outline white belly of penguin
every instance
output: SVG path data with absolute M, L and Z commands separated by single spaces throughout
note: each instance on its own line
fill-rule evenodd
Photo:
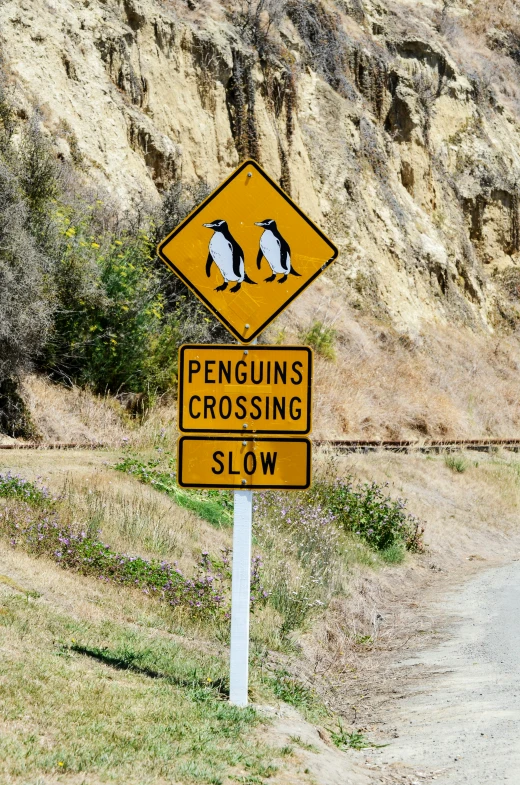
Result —
M 243 259 L 240 260 L 239 273 L 238 277 L 233 270 L 233 249 L 231 243 L 225 238 L 223 234 L 216 232 L 210 240 L 209 249 L 213 260 L 219 269 L 223 277 L 225 282 L 243 282 L 245 269 Z
M 290 269 L 290 255 L 287 253 L 287 267 L 283 269 L 281 262 L 281 248 L 280 243 L 276 236 L 269 230 L 265 230 L 260 239 L 260 247 L 264 256 L 266 259 L 274 274 L 287 274 Z

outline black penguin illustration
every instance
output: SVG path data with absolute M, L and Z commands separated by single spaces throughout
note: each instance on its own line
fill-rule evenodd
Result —
M 284 283 L 287 279 L 288 274 L 296 276 L 301 276 L 291 266 L 290 248 L 287 242 L 281 235 L 277 228 L 276 222 L 272 219 L 265 219 L 265 220 L 254 224 L 265 229 L 260 239 L 260 247 L 257 258 L 257 267 L 260 269 L 262 257 L 265 257 L 272 271 L 272 275 L 264 280 L 270 282 L 274 280 L 277 274 L 283 275 L 278 281 L 278 283 Z
M 239 291 L 243 282 L 257 284 L 246 275 L 244 263 L 244 254 L 240 246 L 233 237 L 230 232 L 226 221 L 218 219 L 210 223 L 203 224 L 203 226 L 215 230 L 209 244 L 209 252 L 206 264 L 206 273 L 209 278 L 212 261 L 216 264 L 225 280 L 220 286 L 216 287 L 216 291 L 222 291 L 226 289 L 229 282 L 237 282 L 229 291 L 234 292 Z

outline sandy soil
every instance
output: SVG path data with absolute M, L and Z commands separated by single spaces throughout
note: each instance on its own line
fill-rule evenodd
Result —
M 378 764 L 407 764 L 417 771 L 417 782 L 434 780 L 443 785 L 498 783 L 518 783 L 520 779 L 520 741 L 518 735 L 520 720 L 520 562 L 487 570 L 438 602 L 433 610 L 440 617 L 451 616 L 445 640 L 396 665 L 396 669 L 409 672 L 410 666 L 422 672 L 422 677 L 403 685 L 404 697 L 390 706 L 382 731 L 386 730 L 389 745 L 369 756 Z

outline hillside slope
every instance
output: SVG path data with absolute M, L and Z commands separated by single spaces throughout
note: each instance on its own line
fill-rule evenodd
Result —
M 406 754 L 390 765 L 382 764 L 379 749 L 353 750 L 349 734 L 364 744 L 386 743 L 385 758 L 395 757 L 401 748 L 394 737 L 396 700 L 400 704 L 405 685 L 421 686 L 429 672 L 409 659 L 420 647 L 439 641 L 443 624 L 431 603 L 443 592 L 483 568 L 506 562 L 518 551 L 519 463 L 509 453 L 459 458 L 465 471 L 455 471 L 442 456 L 388 455 L 352 456 L 339 462 L 338 471 L 378 484 L 389 482 L 392 496 L 404 496 L 425 525 L 427 549 L 423 554 L 408 554 L 401 564 L 387 564 L 357 538 L 344 551 L 321 520 L 319 541 L 312 540 L 313 520 L 307 509 L 295 550 L 289 522 L 256 519 L 255 553 L 261 552 L 273 599 L 251 616 L 251 709 L 235 710 L 226 703 L 229 622 L 211 614 L 198 617 L 183 606 L 168 607 L 158 595 L 118 581 L 75 564 L 60 562 L 57 553 L 38 551 L 21 533 L 29 520 L 40 520 L 45 526 L 53 515 L 43 498 L 28 503 L 6 495 L 6 469 L 27 481 L 45 482 L 62 513 L 70 505 L 75 527 L 102 528 L 102 539 L 125 559 L 141 556 L 175 564 L 186 575 L 191 575 L 202 549 L 214 559 L 231 544 L 231 529 L 218 527 L 178 506 L 159 489 L 113 469 L 122 452 L 25 450 L 0 454 L 0 648 L 2 655 L 2 733 L 0 739 L 2 783 L 132 783 L 200 785 L 260 784 L 391 785 L 434 781 L 429 769 L 406 766 Z M 332 562 L 334 575 L 346 578 L 325 604 L 312 602 L 305 616 L 300 599 L 316 597 L 316 573 L 303 570 L 310 553 L 302 543 L 302 528 L 321 563 Z M 299 573 L 294 595 L 286 595 L 284 608 L 277 600 Z M 10 511 L 16 513 L 17 536 L 9 535 Z M 283 612 L 293 623 L 282 635 Z M 270 541 L 269 531 L 278 532 L 278 542 Z
M 518 14 L 514 4 L 503 0 L 490 11 L 483 2 L 397 2 L 373 0 L 247 2 L 128 0 L 106 4 L 100 0 L 47 2 L 6 0 L 0 9 L 0 39 L 3 59 L 20 117 L 28 117 L 36 105 L 59 156 L 73 161 L 103 200 L 145 212 L 175 183 L 205 181 L 214 186 L 246 156 L 256 157 L 340 247 L 340 257 L 320 283 L 279 320 L 267 338 L 299 341 L 316 318 L 337 330 L 337 365 L 324 361 L 318 367 L 317 436 L 517 436 L 520 417 L 517 401 L 520 230 L 519 223 L 520 131 L 518 81 Z
M 107 4 L 100 0 L 47 2 L 7 0 L 0 11 L 2 54 L 18 86 L 20 111 L 39 105 L 48 128 L 61 131 L 60 154 L 81 158 L 89 177 L 126 205 L 156 198 L 174 179 L 218 181 L 247 154 L 257 157 L 319 224 L 331 231 L 343 254 L 331 275 L 386 311 L 398 325 L 419 328 L 424 319 L 452 320 L 491 325 L 496 317 L 497 287 L 492 277 L 514 269 L 520 246 L 517 181 L 520 173 L 520 136 L 515 61 L 470 38 L 463 25 L 466 16 L 453 10 L 450 25 L 438 15 L 443 3 L 341 2 L 194 3 L 129 0 Z

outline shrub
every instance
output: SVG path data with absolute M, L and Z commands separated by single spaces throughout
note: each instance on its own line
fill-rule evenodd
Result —
M 38 429 L 33 420 L 31 414 L 21 393 L 19 385 L 19 379 L 16 377 L 5 378 L 0 381 L 0 431 L 8 434 L 13 437 L 29 438 L 35 440 L 39 440 L 40 436 Z
M 389 484 L 381 485 L 374 483 L 357 484 L 350 476 L 331 481 L 324 479 L 316 481 L 310 495 L 329 510 L 344 529 L 359 536 L 375 549 L 383 551 L 402 542 L 408 550 L 419 551 L 423 550 L 422 539 L 424 530 L 416 517 L 406 512 L 406 503 L 401 499 L 394 500 L 385 491 Z
M 71 212 L 60 208 L 55 214 L 64 241 L 61 254 L 60 274 L 58 280 L 60 306 L 55 317 L 52 339 L 48 344 L 42 364 L 51 369 L 58 378 L 71 378 L 100 392 L 125 390 L 135 392 L 145 391 L 162 392 L 170 387 L 176 379 L 177 343 L 175 339 L 175 321 L 164 314 L 164 296 L 161 291 L 159 274 L 154 270 L 152 241 L 143 229 L 134 236 L 126 234 L 98 237 L 93 235 L 90 220 L 77 221 Z
M 464 473 L 468 466 L 467 462 L 462 455 L 455 455 L 448 453 L 444 456 L 444 462 L 447 467 L 454 472 L 459 473 Z
M 118 553 L 99 539 L 99 533 L 92 526 L 80 531 L 64 514 L 59 499 L 52 499 L 47 490 L 14 475 L 0 475 L 0 496 L 18 503 L 6 504 L 0 514 L 0 531 L 9 541 L 12 547 L 22 547 L 34 556 L 46 556 L 64 568 L 95 577 L 105 582 L 134 588 L 173 607 L 184 607 L 200 617 L 228 618 L 230 611 L 230 550 L 224 549 L 220 558 L 211 557 L 207 551 L 201 553 L 194 575 L 185 576 L 175 564 Z M 253 557 L 251 573 L 251 608 L 266 603 L 268 595 L 263 585 L 262 563 L 259 557 Z
M 303 344 L 311 346 L 319 354 L 329 360 L 334 360 L 336 356 L 334 345 L 336 336 L 336 330 L 320 321 L 314 321 L 312 325 L 305 331 L 300 334 L 300 338 Z
M 172 314 L 175 327 L 175 339 L 178 345 L 191 342 L 204 343 L 229 343 L 229 334 L 223 326 L 205 307 L 184 283 L 166 267 L 162 261 L 155 258 L 155 268 L 158 272 L 161 284 L 161 291 L 164 297 L 164 306 L 165 314 Z M 165 196 L 158 216 L 156 216 L 153 232 L 154 244 L 158 243 L 186 218 L 191 211 L 210 194 L 211 189 L 206 181 L 202 180 L 190 184 L 174 183 Z
M 40 216 L 49 193 L 53 175 L 48 166 L 48 146 L 39 132 L 37 124 L 33 122 L 26 125 L 17 143 L 14 142 L 15 121 L 0 77 L 0 234 L 2 238 L 0 253 L 0 385 L 9 379 L 15 383 L 21 373 L 29 368 L 32 360 L 44 343 L 51 325 L 53 308 L 52 263 L 37 239 Z
M 17 118 L 0 77 L 0 233 L 2 237 L 0 263 L 0 427 L 16 435 L 30 435 L 31 426 L 23 411 L 23 400 L 14 400 L 20 375 L 34 365 L 61 381 L 91 386 L 96 392 L 140 392 L 151 396 L 170 390 L 176 381 L 178 345 L 187 341 L 208 341 L 225 336 L 224 328 L 156 257 L 155 246 L 210 190 L 205 182 L 189 187 L 176 183 L 165 196 L 162 208 L 153 214 L 137 210 L 133 217 L 122 217 L 86 190 L 73 164 L 58 161 L 52 138 L 43 133 L 41 119 L 37 113 L 27 122 Z M 65 129 L 70 141 L 72 129 Z
M 293 631 L 302 627 L 315 612 L 328 604 L 332 597 L 343 592 L 346 561 L 351 557 L 351 537 L 359 538 L 379 554 L 383 562 L 397 564 L 403 561 L 406 550 L 422 551 L 424 530 L 415 517 L 406 512 L 406 505 L 401 499 L 393 500 L 385 493 L 385 485 L 356 483 L 351 477 L 329 479 L 330 467 L 314 483 L 310 491 L 295 493 L 269 491 L 255 494 L 253 526 L 256 540 L 267 555 L 265 580 L 269 593 L 269 603 L 281 616 L 280 635 L 283 640 Z M 358 540 L 357 548 L 363 548 Z
M 385 492 L 389 484 L 358 483 L 351 477 L 330 479 L 325 476 L 315 480 L 311 489 L 305 493 L 288 495 L 280 492 L 267 492 L 259 495 L 254 507 L 263 523 L 259 531 L 264 542 L 269 537 L 275 539 L 280 528 L 297 535 L 293 548 L 297 558 L 310 567 L 320 579 L 326 582 L 331 581 L 336 570 L 336 560 L 341 549 L 337 532 L 338 526 L 348 533 L 356 535 L 377 551 L 385 551 L 394 546 L 403 546 L 412 551 L 422 551 L 423 530 L 417 518 L 406 511 L 406 502 L 401 499 L 394 500 Z

